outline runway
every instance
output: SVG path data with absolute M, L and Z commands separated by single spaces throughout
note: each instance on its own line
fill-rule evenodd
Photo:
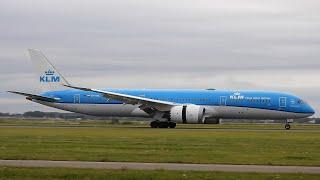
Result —
M 214 171 L 237 172 L 253 172 L 276 173 L 315 173 L 320 174 L 320 167 L 300 166 L 277 166 L 255 165 L 239 165 L 217 164 L 201 164 L 167 163 L 147 163 L 125 162 L 96 162 L 74 161 L 58 161 L 36 160 L 0 160 L 0 166 L 15 167 L 48 167 L 71 168 L 75 168 L 98 169 L 120 169 L 143 170 L 183 170 L 206 171 Z

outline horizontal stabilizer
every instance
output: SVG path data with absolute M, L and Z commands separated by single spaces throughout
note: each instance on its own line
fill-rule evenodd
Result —
M 23 96 L 27 96 L 25 97 L 29 100 L 37 100 L 49 102 L 56 102 L 57 100 L 53 98 L 43 96 L 37 95 L 26 93 L 14 91 L 7 91 L 10 93 L 18 94 Z

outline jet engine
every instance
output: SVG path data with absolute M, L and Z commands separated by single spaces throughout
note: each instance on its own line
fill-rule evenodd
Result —
M 194 124 L 199 123 L 203 123 L 204 116 L 205 112 L 205 108 L 201 106 L 195 105 L 185 105 L 181 106 L 175 106 L 171 108 L 170 113 L 170 120 L 171 120 L 178 123 L 189 123 Z

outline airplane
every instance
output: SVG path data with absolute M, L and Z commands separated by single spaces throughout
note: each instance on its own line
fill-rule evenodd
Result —
M 67 111 L 96 116 L 137 117 L 146 117 L 151 119 L 150 128 L 175 128 L 177 123 L 200 124 L 218 124 L 221 119 L 236 119 L 285 120 L 285 129 L 290 129 L 290 124 L 294 119 L 305 118 L 313 115 L 315 111 L 308 103 L 297 96 L 288 93 L 269 91 L 237 90 L 197 89 L 119 89 L 105 88 L 99 89 L 75 86 L 70 84 L 45 56 L 41 51 L 34 49 L 29 49 L 30 59 L 37 68 L 38 72 L 38 80 L 41 86 L 48 90 L 38 94 L 33 94 L 16 91 L 7 91 L 9 92 L 25 96 L 27 100 L 47 106 Z M 60 89 L 62 87 L 69 89 Z

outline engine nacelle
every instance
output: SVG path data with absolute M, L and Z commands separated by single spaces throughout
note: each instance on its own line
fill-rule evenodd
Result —
M 205 108 L 201 106 L 195 105 L 184 105 L 182 106 L 174 106 L 170 111 L 170 120 L 171 120 L 178 123 L 190 123 L 194 124 L 199 123 L 203 123 L 204 116 L 205 112 Z

